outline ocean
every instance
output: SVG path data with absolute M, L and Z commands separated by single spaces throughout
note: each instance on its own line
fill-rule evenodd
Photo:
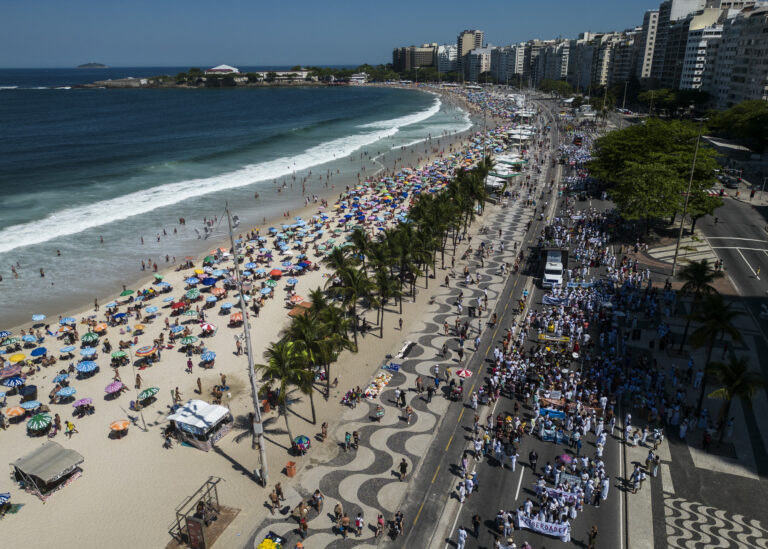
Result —
M 200 254 L 227 233 L 222 221 L 226 202 L 242 220 L 242 229 L 303 205 L 301 186 L 304 180 L 307 194 L 330 195 L 376 171 L 402 148 L 448 132 L 464 131 L 471 126 L 468 114 L 435 95 L 420 91 L 369 87 L 278 88 L 260 89 L 78 89 L 72 86 L 100 79 L 178 73 L 183 67 L 91 70 L 0 70 L 0 276 L 0 329 L 28 321 L 32 313 L 57 311 L 119 292 L 121 283 L 141 278 L 140 262 L 152 260 L 162 269 L 168 266 L 164 258 Z M 218 220 L 210 240 L 199 238 L 204 218 Z M 10 270 L 16 265 L 17 279 Z

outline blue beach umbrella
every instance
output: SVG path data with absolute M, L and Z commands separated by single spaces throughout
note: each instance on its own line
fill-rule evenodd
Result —
M 217 277 L 223 276 L 229 273 L 227 272 L 229 271 L 222 269 L 215 269 L 211 274 Z
M 48 350 L 44 347 L 39 347 L 31 351 L 30 355 L 34 357 L 42 356 L 46 354 Z
M 53 378 L 53 383 L 59 383 L 68 379 L 69 378 L 69 374 L 64 373 L 66 374 L 60 374 Z
M 21 338 L 23 342 L 29 343 L 33 343 L 37 341 L 37 339 L 35 336 L 31 335 L 25 335 Z
M 209 296 L 206 298 L 206 302 L 210 303 L 214 303 L 217 302 L 217 298 L 214 296 Z
M 229 309 L 233 307 L 233 304 L 228 302 L 226 302 L 221 305 L 221 309 Z
M 93 361 L 81 361 L 76 366 L 76 370 L 81 373 L 88 373 L 93 372 L 97 368 L 97 364 Z
M 195 285 L 199 283 L 200 282 L 198 278 L 194 277 L 190 277 L 186 279 L 185 278 L 185 283 L 191 285 Z
M 85 357 L 88 357 L 93 355 L 97 353 L 95 348 L 85 348 L 80 350 L 80 354 Z
M 244 265 L 245 268 L 250 269 L 254 269 L 258 267 L 258 266 L 256 263 L 250 262 Z
M 62 347 L 60 350 L 60 354 L 66 354 L 70 353 L 75 350 L 76 347 L 73 345 L 67 345 L 69 346 Z
M 0 493 L 0 504 L 4 504 L 10 501 L 11 497 L 10 493 Z
M 168 298 L 164 298 L 162 301 L 166 303 L 169 303 L 174 301 L 174 298 L 172 297 L 166 297 Z
M 71 387 L 65 387 L 61 389 L 56 393 L 59 397 L 69 397 L 73 395 L 77 392 L 75 388 Z
M 169 282 L 165 281 L 160 281 L 162 282 L 158 282 L 156 285 L 160 287 L 170 287 L 171 285 Z
M 74 324 L 76 323 L 76 319 L 72 317 L 64 317 L 58 322 L 62 325 L 67 324 Z
M 294 278 L 291 278 L 287 280 L 287 283 L 290 285 L 294 285 L 298 283 L 298 279 Z
M 114 315 L 115 320 L 116 319 L 120 319 L 126 317 L 126 313 L 118 313 Z
M 259 268 L 254 271 L 257 274 L 262 274 L 266 273 L 266 269 L 262 268 Z
M 27 411 L 30 411 L 38 408 L 41 406 L 41 402 L 40 402 L 36 400 L 34 400 L 30 401 L 24 402 L 20 404 L 20 407 Z
M 216 279 L 211 277 L 207 277 L 209 278 L 206 278 L 202 281 L 203 285 L 208 286 L 214 286 L 216 283 Z
M 11 388 L 20 386 L 25 383 L 24 379 L 19 376 L 12 376 L 14 377 L 6 378 L 2 383 L 3 385 Z
M 170 329 L 171 333 L 178 333 L 184 331 L 185 328 L 182 326 L 172 326 Z
M 11 333 L 13 332 L 6 330 L 2 330 L 4 331 L 0 331 L 0 338 L 5 338 L 13 334 Z
M 216 353 L 212 351 L 207 351 L 201 355 L 201 360 L 205 362 L 207 362 L 215 359 L 216 355 Z
M 261 294 L 266 295 L 270 293 L 272 291 L 271 288 L 267 287 L 261 289 Z
M 119 305 L 117 303 L 113 301 L 105 305 L 106 308 L 109 309 L 115 308 Z
M 39 322 L 45 320 L 46 316 L 47 315 L 41 314 L 35 314 L 33 315 L 32 316 L 32 320 L 36 322 Z
M 151 306 L 147 308 L 145 312 L 150 314 L 154 313 L 158 311 L 158 307 L 154 306 Z

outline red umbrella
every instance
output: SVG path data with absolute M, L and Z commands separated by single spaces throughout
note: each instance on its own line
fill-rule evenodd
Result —
M 176 310 L 182 308 L 186 306 L 186 304 L 182 302 L 176 302 L 171 305 L 171 309 Z
M 275 277 L 279 277 L 283 275 L 283 271 L 282 271 L 279 269 L 272 269 L 274 270 L 270 271 L 270 276 Z
M 459 369 L 456 373 L 457 376 L 461 378 L 468 378 L 472 376 L 472 372 L 468 370 L 464 369 Z

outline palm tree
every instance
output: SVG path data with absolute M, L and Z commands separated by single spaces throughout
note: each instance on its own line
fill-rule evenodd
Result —
M 722 296 L 717 293 L 706 297 L 701 301 L 699 309 L 687 317 L 689 320 L 700 325 L 691 335 L 691 342 L 694 348 L 707 347 L 707 358 L 705 364 L 705 369 L 709 367 L 714 342 L 720 340 L 727 335 L 731 337 L 734 342 L 740 342 L 742 339 L 740 331 L 733 324 L 733 320 L 743 313 L 731 310 L 730 305 L 726 304 Z M 706 383 L 702 382 L 701 392 L 698 403 L 697 413 L 701 411 Z
M 371 241 L 366 230 L 359 228 L 355 228 L 351 234 L 349 240 L 353 245 L 352 247 L 357 255 L 361 257 L 363 268 L 365 268 L 365 259 L 371 247 Z
M 716 377 L 720 387 L 708 395 L 709 397 L 724 400 L 718 415 L 719 423 L 723 426 L 719 439 L 721 443 L 725 433 L 725 424 L 729 415 L 732 400 L 738 398 L 747 409 L 752 409 L 752 399 L 759 389 L 766 387 L 766 383 L 761 374 L 748 368 L 748 358 L 744 356 L 739 357 L 731 356 L 728 363 L 712 363 L 707 371 Z
M 340 279 L 340 286 L 331 286 L 330 291 L 336 295 L 341 296 L 344 304 L 351 312 L 354 320 L 353 325 L 354 344 L 357 348 L 358 318 L 358 303 L 360 299 L 367 297 L 371 294 L 372 284 L 365 271 L 361 269 L 348 268 L 339 272 L 337 275 Z M 330 278 L 329 285 L 333 282 Z
M 325 309 L 330 306 L 327 298 L 324 291 L 319 287 L 314 288 L 316 289 L 310 291 L 308 295 L 309 301 L 313 304 L 311 309 L 314 313 L 319 314 Z
M 268 363 L 254 365 L 254 369 L 261 374 L 262 380 L 267 388 L 271 389 L 274 385 L 278 386 L 279 392 L 277 400 L 280 409 L 284 417 L 287 431 L 292 445 L 293 437 L 288 418 L 289 401 L 287 397 L 289 389 L 293 387 L 301 387 L 306 384 L 308 379 L 311 383 L 311 374 L 306 368 L 306 354 L 302 351 L 291 341 L 282 340 L 271 344 L 263 354 Z
M 393 279 L 386 271 L 380 269 L 375 272 L 373 285 L 378 296 L 378 302 L 380 318 L 380 329 L 381 337 L 383 337 L 384 306 L 389 299 L 398 298 L 401 294 L 401 287 L 397 280 Z
M 351 268 L 357 265 L 358 261 L 347 253 L 348 248 L 335 247 L 321 260 L 328 266 L 335 276 L 346 269 Z
M 679 271 L 677 278 L 684 282 L 680 292 L 686 295 L 692 295 L 693 299 L 692 306 L 693 310 L 702 296 L 707 295 L 716 294 L 717 292 L 711 284 L 717 279 L 723 276 L 722 271 L 716 271 L 710 267 L 706 258 L 699 261 L 692 261 Z M 686 324 L 682 340 L 680 346 L 680 350 L 682 350 L 687 338 L 690 324 L 690 317 Z

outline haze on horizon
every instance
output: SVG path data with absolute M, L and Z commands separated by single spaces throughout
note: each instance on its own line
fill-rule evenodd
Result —
M 94 0 L 74 0 L 67 2 L 41 0 L 37 2 L 6 2 L 0 22 L 0 68 L 66 68 L 93 61 L 113 66 L 211 66 L 222 63 L 244 66 L 374 64 L 390 62 L 393 47 L 429 42 L 454 43 L 458 32 L 466 28 L 484 29 L 487 43 L 500 45 L 537 38 L 575 37 L 579 32 L 621 30 L 641 23 L 644 11 L 658 6 L 656 0 L 607 0 L 523 2 L 518 0 L 482 4 L 483 13 L 470 3 L 451 0 L 435 3 L 394 0 L 387 2 L 311 2 L 300 0 L 288 3 L 272 3 L 235 0 L 225 3 L 212 3 L 199 0 L 136 1 L 125 3 L 98 2 Z

